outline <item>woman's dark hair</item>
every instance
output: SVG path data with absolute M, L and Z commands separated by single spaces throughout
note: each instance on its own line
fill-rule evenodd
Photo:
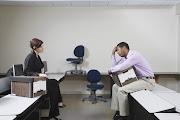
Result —
M 129 46 L 126 42 L 122 42 L 117 45 L 118 46 L 121 48 L 125 46 L 128 50 L 130 50 Z
M 43 43 L 43 41 L 36 38 L 33 38 L 30 42 L 30 47 L 34 50 L 40 47 L 41 47 L 41 46 Z M 36 48 L 33 48 L 34 47 Z

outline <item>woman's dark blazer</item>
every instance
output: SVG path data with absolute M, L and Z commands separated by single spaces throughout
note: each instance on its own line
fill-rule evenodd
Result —
M 45 66 L 44 65 L 39 55 L 38 56 L 37 58 L 36 55 L 35 51 L 32 51 L 26 58 L 24 64 L 24 75 L 27 76 L 39 76 L 37 75 L 41 73 L 41 69 Z

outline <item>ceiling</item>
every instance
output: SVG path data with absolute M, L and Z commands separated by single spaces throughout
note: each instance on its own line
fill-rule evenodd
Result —
M 179 4 L 180 4 L 180 0 L 0 0 L 0 6 L 14 5 L 19 6 L 175 6 Z

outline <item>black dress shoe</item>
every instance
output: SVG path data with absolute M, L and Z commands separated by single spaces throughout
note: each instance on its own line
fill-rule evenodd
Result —
M 64 103 L 62 106 L 58 106 L 61 108 L 65 108 L 66 106 Z
M 127 120 L 127 116 L 120 116 L 118 120 Z
M 120 111 L 116 111 L 115 116 L 114 114 L 113 120 L 119 120 L 120 117 L 119 112 Z
M 114 115 L 113 120 L 119 120 L 120 119 L 120 115 Z

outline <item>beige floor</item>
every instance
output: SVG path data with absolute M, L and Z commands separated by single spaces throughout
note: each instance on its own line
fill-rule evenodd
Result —
M 68 106 L 65 108 L 60 108 L 60 115 L 62 120 L 112 120 L 112 118 L 115 112 L 110 109 L 110 100 L 109 95 L 103 96 L 103 97 L 107 99 L 107 102 L 102 102 L 100 101 L 95 104 L 91 104 L 91 102 L 89 101 L 85 101 L 83 104 L 82 100 L 84 97 L 88 97 L 88 95 L 63 95 L 63 99 L 64 103 Z M 48 114 L 48 111 L 44 112 L 44 113 Z

